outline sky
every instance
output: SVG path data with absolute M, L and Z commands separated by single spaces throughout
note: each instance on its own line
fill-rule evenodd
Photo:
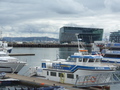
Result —
M 53 38 L 59 38 L 59 31 L 61 27 L 66 26 L 88 27 L 95 28 L 100 28 L 104 29 L 103 38 L 105 37 L 109 37 L 110 33 L 111 32 L 120 30 L 120 0 L 0 0 L 0 29 L 2 33 L 2 37 L 29 37 L 33 36 L 38 37 L 42 37 L 47 36 Z

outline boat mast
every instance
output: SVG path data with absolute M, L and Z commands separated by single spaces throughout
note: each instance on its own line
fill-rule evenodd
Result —
M 2 42 L 2 31 L 0 29 L 0 39 Z
M 83 49 L 85 48 L 83 47 L 82 44 L 81 45 L 79 41 L 83 40 L 77 36 L 80 34 L 77 33 L 75 34 L 77 39 L 78 45 L 78 50 L 80 53 L 80 44 Z
M 79 52 L 80 48 L 78 37 L 79 34 L 77 32 L 75 35 L 77 39 L 78 46 L 78 50 Z

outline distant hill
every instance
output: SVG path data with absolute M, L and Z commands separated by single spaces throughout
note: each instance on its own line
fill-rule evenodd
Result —
M 4 37 L 3 39 L 4 41 L 13 42 L 17 41 L 18 42 L 26 42 L 29 41 L 27 42 L 34 41 L 40 42 L 45 41 L 58 41 L 58 39 L 46 37 Z

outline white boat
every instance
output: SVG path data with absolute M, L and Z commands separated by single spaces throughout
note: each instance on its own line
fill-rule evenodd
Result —
M 111 63 L 111 64 L 115 64 L 119 65 L 120 63 L 120 44 L 118 43 L 109 43 L 105 46 L 110 49 L 103 49 L 101 53 L 102 53 L 104 58 L 103 57 L 102 62 Z
M 9 54 L 11 51 L 13 47 L 8 47 L 8 43 L 4 41 L 0 41 L 0 72 L 11 73 L 18 73 L 26 64 L 26 62 L 20 61 L 16 58 L 14 57 L 9 56 Z
M 66 59 L 62 59 L 52 60 L 54 61 L 50 60 L 42 60 L 41 62 L 41 66 L 36 67 L 32 68 L 31 69 L 31 74 L 35 73 L 33 74 L 41 77 L 41 78 L 43 77 L 45 79 L 54 81 L 67 83 L 71 84 L 75 84 L 77 77 L 87 75 L 97 74 L 101 73 L 112 72 L 116 71 L 116 68 L 117 66 L 106 64 L 101 63 L 101 61 L 103 57 L 98 55 L 83 55 L 80 53 L 73 53 L 75 54 L 70 56 Z
M 20 61 L 16 58 L 8 56 L 0 56 L 0 72 L 13 73 L 18 73 L 26 64 L 26 62 Z
M 13 47 L 8 47 L 8 43 L 4 41 L 0 41 L 0 51 L 5 51 L 9 53 L 11 53 Z
M 1 50 L 0 53 L 0 72 L 13 73 L 18 73 L 26 64 L 26 62 L 20 61 L 16 58 L 14 57 L 9 56 L 9 54 L 5 51 L 7 50 L 3 51 L 5 50 Z

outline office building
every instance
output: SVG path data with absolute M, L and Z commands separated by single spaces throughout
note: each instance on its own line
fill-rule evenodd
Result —
M 60 28 L 59 37 L 60 43 L 70 43 L 74 41 L 77 41 L 76 34 L 78 34 L 78 37 L 82 39 L 81 41 L 87 43 L 93 43 L 95 41 L 101 41 L 102 39 L 103 33 L 103 29 L 97 28 L 91 28 L 77 27 L 71 27 L 65 26 Z
M 109 39 L 109 41 L 114 42 L 120 43 L 120 30 L 119 30 L 115 32 L 111 32 Z

